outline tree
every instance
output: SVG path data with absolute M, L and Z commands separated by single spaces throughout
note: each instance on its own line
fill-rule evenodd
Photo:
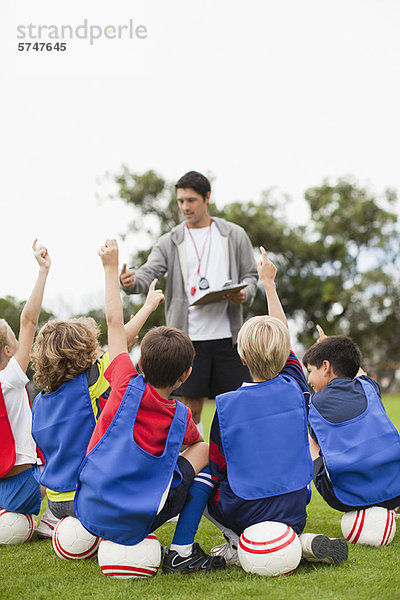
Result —
M 12 296 L 7 296 L 4 298 L 0 298 L 0 318 L 4 318 L 10 326 L 17 338 L 18 338 L 20 326 L 20 316 L 26 301 L 20 301 Z M 42 309 L 39 316 L 38 323 L 38 328 L 48 320 L 54 316 L 52 313 Z
M 315 324 L 320 324 L 330 335 L 341 333 L 349 335 L 358 342 L 364 354 L 367 367 L 375 370 L 380 374 L 393 374 L 399 349 L 396 333 L 400 330 L 398 271 L 400 243 L 397 214 L 393 211 L 397 197 L 394 191 L 388 190 L 379 198 L 349 178 L 333 182 L 325 181 L 321 185 L 307 189 L 302 210 L 310 215 L 304 224 L 293 223 L 287 214 L 291 207 L 291 199 L 271 189 L 263 193 L 258 201 L 235 202 L 217 210 L 215 206 L 210 207 L 210 213 L 237 223 L 246 230 L 255 248 L 264 245 L 277 265 L 279 291 L 286 313 L 297 325 L 299 341 L 307 347 L 314 342 Z M 125 165 L 121 173 L 115 176 L 120 198 L 135 208 L 135 219 L 130 226 L 131 231 L 146 230 L 150 238 L 150 245 L 163 233 L 169 230 L 181 220 L 172 185 L 152 170 L 140 175 L 131 174 Z M 265 312 L 265 299 L 260 292 L 251 308 L 245 308 L 245 317 Z M 143 264 L 149 253 L 147 249 L 138 251 L 134 258 L 134 263 Z M 155 315 L 156 324 L 161 321 L 161 311 Z

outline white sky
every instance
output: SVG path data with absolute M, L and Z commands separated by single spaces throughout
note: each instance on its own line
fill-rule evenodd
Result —
M 400 66 L 399 3 L 395 0 L 281 0 L 250 0 L 246 3 L 232 0 L 113 0 L 66 0 L 62 3 L 49 0 L 3 0 L 0 5 L 2 32 L 0 43 L 1 111 L 0 197 L 2 252 L 0 263 L 0 297 L 11 294 L 22 300 L 29 295 L 37 270 L 29 247 L 36 236 L 49 247 L 53 262 L 43 306 L 62 316 L 103 303 L 103 274 L 97 250 L 106 237 L 116 237 L 125 231 L 133 214 L 119 201 L 98 201 L 107 191 L 98 181 L 108 171 L 117 172 L 123 162 L 138 173 L 151 168 L 172 181 L 192 169 L 215 174 L 214 198 L 219 205 L 236 200 L 257 199 L 263 189 L 275 186 L 292 196 L 300 219 L 304 189 L 321 183 L 324 178 L 350 174 L 380 194 L 387 186 L 400 190 L 399 147 Z M 84 39 L 67 40 L 67 52 L 17 52 L 17 25 L 81 25 L 86 18 L 92 25 L 144 24 L 148 31 L 147 39 L 100 40 L 91 45 Z M 121 264 L 144 242 L 130 235 L 121 246 Z

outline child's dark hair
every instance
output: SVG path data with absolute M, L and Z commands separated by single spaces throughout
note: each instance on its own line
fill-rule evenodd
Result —
M 175 186 L 175 190 L 179 189 L 179 188 L 183 189 L 190 188 L 202 196 L 205 201 L 207 194 L 211 191 L 211 187 L 210 182 L 205 176 L 198 172 L 194 171 L 189 171 L 179 179 Z
M 145 381 L 154 387 L 165 388 L 174 385 L 177 381 L 193 364 L 195 353 L 193 345 L 189 337 L 181 331 L 175 328 L 162 326 L 152 328 L 144 337 L 141 343 L 141 365 L 143 372 Z
M 330 336 L 315 344 L 308 349 L 303 357 L 303 362 L 304 366 L 311 365 L 319 369 L 325 360 L 329 361 L 336 376 L 354 379 L 360 367 L 362 359 L 362 355 L 357 345 L 349 337 L 340 335 L 341 336 Z

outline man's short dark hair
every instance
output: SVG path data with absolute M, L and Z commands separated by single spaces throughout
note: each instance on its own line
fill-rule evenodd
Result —
M 190 188 L 202 196 L 205 201 L 207 194 L 211 192 L 211 185 L 209 180 L 205 176 L 198 172 L 194 171 L 189 171 L 179 179 L 175 186 L 175 190 L 179 189 L 185 189 Z
M 144 337 L 141 343 L 141 365 L 143 372 L 145 381 L 154 387 L 164 388 L 173 386 L 177 381 L 193 364 L 195 353 L 194 347 L 188 335 L 175 328 L 161 326 L 152 328 Z
M 362 354 L 355 342 L 348 337 L 340 335 L 341 336 L 330 336 L 315 344 L 306 351 L 303 357 L 303 362 L 304 366 L 311 365 L 319 369 L 325 360 L 329 361 L 336 376 L 354 379 L 360 367 L 362 359 Z

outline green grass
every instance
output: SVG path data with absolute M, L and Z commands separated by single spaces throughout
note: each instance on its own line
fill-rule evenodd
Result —
M 350 546 L 348 563 L 333 568 L 325 565 L 301 563 L 293 576 L 273 578 L 264 578 L 247 574 L 237 567 L 229 567 L 224 572 L 186 576 L 173 575 L 163 576 L 159 572 L 155 578 L 144 580 L 112 580 L 102 575 L 95 559 L 87 561 L 63 561 L 54 554 L 50 540 L 37 540 L 14 547 L 0 547 L 0 598 L 18 600 L 49 600 L 54 598 L 62 600 L 88 599 L 105 600 L 134 599 L 147 600 L 201 600 L 205 599 L 228 600 L 256 599 L 281 600 L 341 599 L 392 600 L 400 597 L 400 533 L 398 532 L 390 546 L 385 548 Z M 306 531 L 324 533 L 330 536 L 340 536 L 340 514 L 328 507 L 315 491 L 308 509 L 309 516 Z M 218 542 L 219 531 L 203 518 L 198 531 L 197 540 L 206 551 Z M 400 428 L 400 395 L 385 398 L 386 409 L 396 426 Z M 167 523 L 156 532 L 162 545 L 169 545 L 173 537 L 174 524 Z M 214 409 L 214 403 L 207 403 L 203 418 L 208 432 Z

